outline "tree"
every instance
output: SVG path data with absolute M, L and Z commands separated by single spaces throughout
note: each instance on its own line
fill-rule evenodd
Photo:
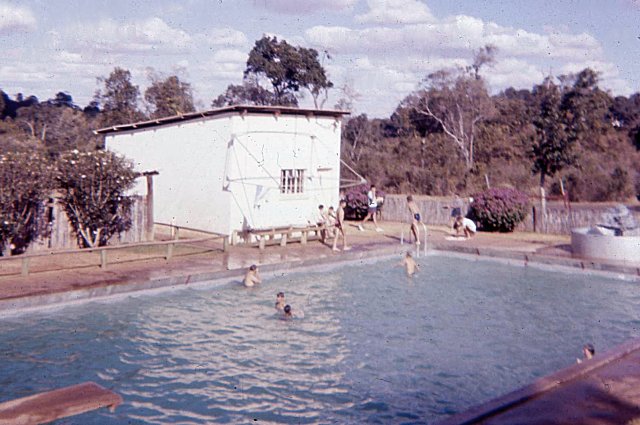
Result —
M 77 106 L 73 104 L 70 96 L 60 92 L 54 98 L 47 101 L 18 109 L 15 121 L 23 131 L 23 140 L 29 140 L 34 141 L 46 148 L 50 155 L 55 156 L 60 152 L 65 150 L 95 148 L 99 143 L 99 139 L 92 131 L 92 126 L 87 117 Z
M 242 85 L 229 85 L 224 93 L 218 96 L 212 103 L 212 107 L 217 108 L 236 105 L 274 105 L 278 104 L 275 99 L 272 93 L 254 82 L 245 79 Z
M 313 49 L 292 46 L 284 40 L 279 41 L 276 37 L 265 36 L 256 42 L 249 55 L 244 73 L 245 78 L 253 76 L 258 80 L 263 77 L 268 80 L 273 90 L 275 101 L 278 105 L 297 106 L 298 102 L 297 96 L 301 88 L 307 89 L 313 95 L 315 107 L 319 107 L 319 96 L 334 85 L 328 79 L 324 69 L 318 59 L 318 52 Z
M 54 180 L 54 169 L 46 156 L 36 151 L 16 151 L 3 153 L 0 157 L 0 255 L 10 255 L 24 252 L 32 241 L 46 233 L 45 205 L 52 191 Z
M 546 178 L 552 176 L 566 166 L 574 163 L 576 159 L 574 152 L 575 137 L 571 137 L 562 108 L 562 94 L 561 87 L 553 83 L 551 77 L 547 77 L 542 85 L 534 87 L 534 94 L 539 102 L 539 110 L 533 121 L 536 131 L 536 136 L 529 154 L 533 161 L 532 172 L 540 175 L 539 185 L 541 201 L 543 231 L 546 224 L 546 199 L 545 184 Z
M 481 68 L 486 65 L 491 67 L 496 61 L 495 57 L 498 51 L 497 46 L 490 44 L 488 44 L 483 47 L 479 48 L 478 50 L 474 51 L 472 64 L 466 69 L 471 72 L 477 81 L 481 78 L 479 73 Z
M 108 126 L 123 124 L 139 121 L 144 119 L 144 115 L 140 112 L 138 107 L 140 92 L 138 87 L 132 84 L 130 71 L 116 67 L 107 78 L 101 77 L 98 78 L 98 83 L 103 84 L 103 88 L 98 90 L 93 98 L 98 104 L 102 105 L 101 125 Z
M 62 155 L 58 162 L 58 172 L 57 181 L 61 196 L 60 201 L 78 238 L 78 242 L 81 247 L 92 247 L 106 245 L 112 235 L 126 230 L 131 227 L 130 209 L 132 202 L 132 197 L 125 194 L 132 187 L 136 176 L 133 170 L 133 164 L 112 152 L 106 151 L 80 152 L 76 150 Z
M 152 109 L 151 114 L 151 118 L 159 118 L 187 113 L 195 111 L 192 89 L 190 84 L 182 81 L 176 76 L 168 76 L 165 80 L 161 80 L 157 75 L 151 75 L 151 86 L 146 89 L 144 96 L 146 101 Z
M 475 141 L 478 124 L 492 116 L 494 112 L 494 107 L 483 80 L 458 71 L 441 70 L 428 76 L 425 80 L 425 87 L 405 100 L 405 104 L 411 105 L 417 113 L 434 120 L 440 128 L 454 144 L 464 160 L 466 170 L 471 170 L 474 165 L 474 157 Z

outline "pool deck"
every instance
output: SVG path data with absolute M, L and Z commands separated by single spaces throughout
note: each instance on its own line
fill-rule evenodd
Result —
M 413 246 L 400 244 L 401 235 L 408 237 L 408 224 L 383 222 L 384 233 L 374 233 L 372 223 L 361 233 L 352 224 L 346 229 L 351 251 L 335 253 L 327 246 L 315 241 L 305 245 L 293 242 L 285 247 L 272 246 L 263 251 L 247 246 L 233 246 L 226 252 L 212 250 L 198 254 L 175 256 L 169 261 L 160 258 L 111 264 L 104 270 L 96 266 L 74 267 L 73 259 L 51 271 L 36 272 L 24 277 L 0 272 L 0 316 L 16 314 L 64 304 L 152 289 L 168 289 L 215 280 L 240 280 L 246 268 L 252 264 L 259 264 L 263 275 L 306 267 L 323 267 L 342 262 L 357 262 L 381 256 L 399 255 Z M 582 365 L 577 365 L 545 378 L 529 386 L 450 418 L 444 422 L 449 425 L 478 423 L 505 424 L 511 423 L 534 424 L 550 423 L 625 424 L 640 416 L 640 340 L 631 342 Z M 569 247 L 570 237 L 529 233 L 501 234 L 480 233 L 470 240 L 451 240 L 449 230 L 443 227 L 428 227 L 428 251 L 444 251 L 471 258 L 489 258 L 524 265 L 578 268 L 589 272 L 610 274 L 640 281 L 640 264 L 596 261 L 572 258 Z

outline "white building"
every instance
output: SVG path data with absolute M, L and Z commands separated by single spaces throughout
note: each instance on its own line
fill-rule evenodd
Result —
M 106 148 L 133 160 L 137 171 L 159 171 L 154 180 L 154 214 L 156 222 L 168 223 L 230 235 L 235 231 L 307 224 L 320 204 L 337 206 L 339 197 L 341 120 L 345 112 L 257 106 L 232 106 L 219 109 L 99 129 L 95 133 L 104 135 Z M 145 193 L 142 181 L 136 192 Z

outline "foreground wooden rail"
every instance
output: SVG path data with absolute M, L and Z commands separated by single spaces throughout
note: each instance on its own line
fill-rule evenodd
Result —
M 43 424 L 67 417 L 84 413 L 101 408 L 107 407 L 112 411 L 123 402 L 122 397 L 93 382 L 84 383 L 9 401 L 0 403 L 0 425 L 22 425 Z
M 200 238 L 175 240 L 161 241 L 143 242 L 119 245 L 80 249 L 50 251 L 16 255 L 17 256 L 0 257 L 0 266 L 3 262 L 12 261 L 22 261 L 21 276 L 29 276 L 31 259 L 35 258 L 69 254 L 84 255 L 82 254 L 98 252 L 100 256 L 100 267 L 106 269 L 108 262 L 108 252 L 119 250 L 133 249 L 143 247 L 159 247 L 166 246 L 165 259 L 168 260 L 172 259 L 175 245 L 188 245 L 221 239 L 223 244 L 222 251 L 227 252 L 227 237 L 223 235 L 217 235 Z

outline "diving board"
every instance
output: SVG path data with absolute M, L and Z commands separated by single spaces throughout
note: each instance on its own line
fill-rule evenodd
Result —
M 80 414 L 108 406 L 112 412 L 124 400 L 118 395 L 93 382 L 87 382 L 1 403 L 0 404 L 0 425 L 27 425 L 48 423 L 58 419 Z

